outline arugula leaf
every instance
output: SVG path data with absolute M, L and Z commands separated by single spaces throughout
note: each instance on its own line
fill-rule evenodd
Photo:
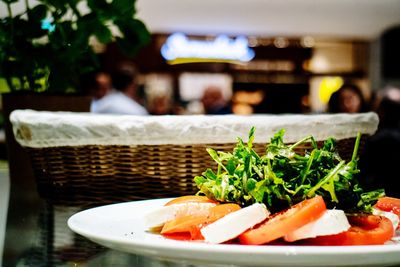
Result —
M 339 208 L 349 211 L 370 211 L 377 199 L 385 194 L 383 190 L 377 190 L 370 192 L 365 192 L 360 188 L 357 178 L 359 171 L 357 167 L 358 155 L 361 133 L 357 136 L 351 160 L 346 163 L 336 151 L 336 139 L 328 138 L 319 148 L 314 137 L 308 136 L 291 145 L 284 143 L 285 129 L 277 131 L 266 147 L 265 155 L 258 155 L 253 148 L 255 130 L 254 126 L 250 129 L 247 145 L 242 139 L 238 138 L 237 143 L 232 153 L 217 151 L 210 148 L 206 150 L 218 166 L 216 172 L 208 168 L 201 176 L 195 176 L 194 181 L 199 189 L 198 193 L 223 202 L 232 202 L 246 206 L 256 202 L 263 203 L 272 211 L 278 211 L 303 200 L 321 194 L 329 208 Z M 307 145 L 313 149 L 310 151 L 297 151 L 298 146 Z

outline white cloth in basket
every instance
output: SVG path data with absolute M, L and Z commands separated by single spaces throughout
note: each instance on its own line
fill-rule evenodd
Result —
M 355 137 L 359 131 L 364 134 L 372 134 L 376 131 L 378 123 L 378 117 L 375 113 L 349 114 L 288 115 L 255 115 L 249 116 L 227 115 L 179 115 L 157 116 L 111 115 L 104 115 L 88 113 L 58 112 L 52 112 L 28 110 L 15 110 L 10 117 L 16 139 L 22 146 L 39 148 L 44 147 L 91 145 L 124 145 L 201 144 L 235 143 L 239 137 L 246 141 L 251 127 L 255 125 L 255 143 L 268 143 L 273 135 L 282 128 L 286 129 L 285 142 L 294 142 L 311 134 L 318 140 L 324 140 L 329 137 L 333 137 L 337 139 L 343 139 Z

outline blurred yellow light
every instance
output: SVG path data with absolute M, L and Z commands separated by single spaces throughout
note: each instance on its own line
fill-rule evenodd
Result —
M 243 65 L 247 63 L 237 60 L 224 59 L 214 58 L 177 58 L 173 60 L 169 60 L 166 62 L 170 65 L 184 64 L 193 63 L 226 63 Z
M 324 78 L 323 78 L 320 84 L 319 93 L 319 98 L 322 103 L 327 104 L 332 94 L 338 90 L 343 84 L 344 82 L 342 78 L 340 77 L 326 77 Z

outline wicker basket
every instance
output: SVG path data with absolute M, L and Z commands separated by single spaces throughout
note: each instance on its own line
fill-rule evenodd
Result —
M 11 119 L 17 141 L 29 151 L 40 196 L 54 204 L 85 207 L 131 200 L 171 197 L 181 195 L 194 194 L 197 190 L 193 182 L 193 177 L 199 175 L 209 167 L 214 168 L 215 164 L 206 151 L 207 146 L 222 151 L 232 151 L 236 141 L 236 137 L 240 137 L 247 141 L 247 134 L 252 125 L 256 127 L 255 150 L 260 153 L 264 152 L 266 143 L 278 129 L 286 128 L 285 140 L 291 143 L 311 133 L 319 142 L 333 135 L 338 141 L 338 146 L 341 156 L 348 159 L 351 155 L 356 134 L 360 131 L 364 138 L 375 131 L 378 123 L 376 114 L 372 113 L 353 115 L 292 115 L 270 116 L 265 115 L 244 117 L 231 115 L 227 116 L 159 116 L 150 117 L 99 115 L 76 113 L 54 112 L 40 112 L 29 110 L 20 110 L 12 112 Z M 304 151 L 310 147 L 300 147 Z

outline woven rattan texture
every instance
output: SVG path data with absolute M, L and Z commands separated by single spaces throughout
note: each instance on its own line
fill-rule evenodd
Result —
M 26 148 L 29 152 L 40 196 L 45 199 L 48 204 L 42 215 L 46 223 L 42 227 L 41 242 L 41 249 L 36 250 L 30 258 L 30 264 L 41 266 L 41 262 L 48 262 L 51 266 L 70 261 L 81 261 L 106 250 L 102 247 L 78 235 L 73 234 L 73 245 L 57 246 L 57 240 L 69 240 L 70 231 L 66 229 L 65 220 L 54 220 L 60 213 L 69 216 L 71 207 L 77 211 L 95 206 L 120 202 L 135 200 L 172 197 L 197 193 L 197 189 L 193 182 L 194 176 L 199 175 L 208 168 L 216 169 L 216 164 L 207 153 L 206 148 L 210 147 L 219 151 L 231 152 L 236 144 L 230 144 L 158 145 L 120 146 L 72 146 L 44 148 Z M 338 140 L 339 154 L 346 160 L 351 158 L 355 139 Z M 265 154 L 265 144 L 255 144 L 254 148 L 258 154 Z M 303 152 L 311 149 L 311 146 L 297 147 L 297 152 Z
M 203 172 L 208 168 L 216 169 L 216 164 L 210 157 L 206 151 L 207 146 L 219 151 L 231 152 L 235 144 L 154 145 L 122 146 L 77 146 L 42 148 L 28 148 L 30 154 L 40 196 L 54 204 L 71 205 L 83 207 L 135 200 L 172 197 L 197 193 L 197 189 L 193 182 L 193 178 Z M 337 141 L 340 155 L 345 159 L 350 159 L 354 144 L 354 138 Z M 255 149 L 259 154 L 264 154 L 266 144 L 255 144 Z M 303 152 L 311 147 L 304 146 L 298 148 L 298 152 Z

